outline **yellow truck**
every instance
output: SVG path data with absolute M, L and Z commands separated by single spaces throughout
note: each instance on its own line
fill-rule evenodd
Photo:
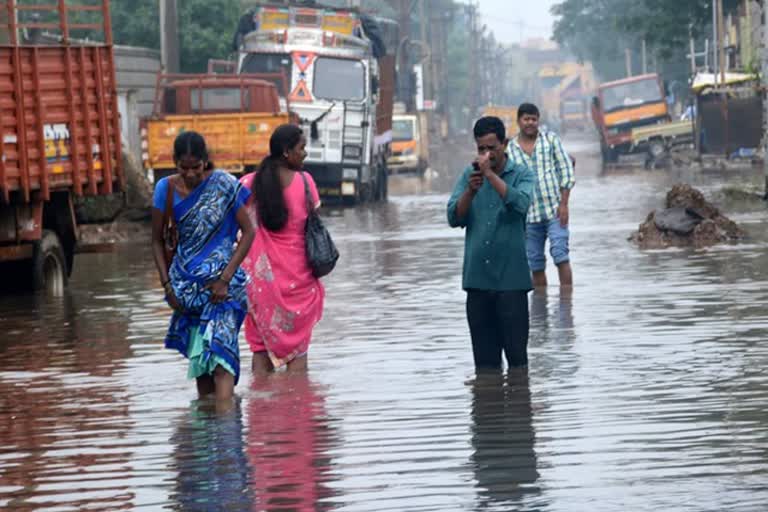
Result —
M 649 74 L 601 84 L 598 89 L 598 94 L 593 98 L 592 109 L 592 116 L 599 133 L 604 162 L 616 162 L 620 155 L 640 152 L 644 151 L 633 140 L 632 130 L 658 124 L 670 123 L 671 119 L 661 80 L 657 74 Z
M 173 144 L 177 135 L 188 130 L 198 131 L 205 137 L 211 159 L 217 167 L 235 174 L 241 174 L 254 170 L 269 153 L 269 139 L 276 126 L 297 121 L 282 110 L 275 79 L 283 76 L 251 75 L 170 75 L 164 74 L 159 77 L 154 111 L 151 117 L 143 121 L 141 130 L 144 167 L 151 181 L 156 181 L 177 171 L 173 159 Z
M 517 106 L 503 106 L 487 105 L 483 111 L 483 116 L 492 116 L 500 118 L 504 123 L 507 137 L 510 139 L 518 134 L 519 130 L 517 119 Z
M 419 114 L 408 114 L 403 113 L 393 115 L 392 130 L 392 151 L 387 160 L 387 167 L 390 175 L 413 173 L 423 175 L 428 166 L 428 137 L 425 119 L 420 118 Z

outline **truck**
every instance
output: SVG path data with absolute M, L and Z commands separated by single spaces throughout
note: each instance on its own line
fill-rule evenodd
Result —
M 426 127 L 426 120 L 421 118 L 419 113 L 405 113 L 404 109 L 399 113 L 396 108 L 392 123 L 392 149 L 391 156 L 387 159 L 387 164 L 390 175 L 399 174 L 415 174 L 423 176 L 428 166 L 428 131 Z
M 506 136 L 510 139 L 518 134 L 519 128 L 517 117 L 517 106 L 488 105 L 483 110 L 483 116 L 492 116 L 500 118 L 503 122 L 505 126 Z
M 391 154 L 393 101 L 395 78 L 395 54 L 398 44 L 398 27 L 394 21 L 365 15 L 355 8 L 338 8 L 313 4 L 309 6 L 288 2 L 289 5 L 261 5 L 251 8 L 241 17 L 234 39 L 240 73 L 282 72 L 289 77 L 289 100 L 308 139 L 306 169 L 313 176 L 322 198 L 330 203 L 336 200 L 349 204 L 385 199 L 387 195 L 387 160 Z
M 632 144 L 632 129 L 657 124 L 670 122 L 671 120 L 662 82 L 657 74 L 647 74 L 601 84 L 598 88 L 598 92 L 592 101 L 592 117 L 600 137 L 602 155 L 605 162 L 616 162 L 621 155 L 642 152 L 637 146 Z
M 586 131 L 589 126 L 588 102 L 581 98 L 562 98 L 560 108 L 561 131 L 563 134 L 576 131 L 581 132 Z
M 692 120 L 682 120 L 639 127 L 631 130 L 631 144 L 634 152 L 646 152 L 646 166 L 652 167 L 662 162 L 674 148 L 684 146 L 692 146 L 694 142 L 694 126 Z
M 62 1 L 50 5 L 20 5 L 14 0 L 6 0 L 4 14 L 0 23 L 0 87 L 3 91 L 0 109 L 0 262 L 19 268 L 4 272 L 5 276 L 17 278 L 26 287 L 46 290 L 55 294 L 61 294 L 73 269 L 78 230 L 73 203 L 74 197 L 111 195 L 124 185 L 122 165 L 120 127 L 109 3 L 105 0 L 87 5 L 70 5 Z M 70 35 L 71 29 L 102 34 L 104 42 L 74 40 Z M 68 20 L 79 17 L 92 20 L 98 17 L 98 22 L 69 24 Z M 47 30 L 46 38 L 33 36 Z
M 289 105 L 281 106 L 278 85 L 285 90 L 285 78 L 280 73 L 268 74 L 162 74 L 158 76 L 155 102 L 152 115 L 141 122 L 142 156 L 144 168 L 150 181 L 156 181 L 177 171 L 173 157 L 173 144 L 177 135 L 187 130 L 196 130 L 205 137 L 211 159 L 217 167 L 237 175 L 253 171 L 269 153 L 269 139 L 275 128 L 292 120 L 287 110 Z

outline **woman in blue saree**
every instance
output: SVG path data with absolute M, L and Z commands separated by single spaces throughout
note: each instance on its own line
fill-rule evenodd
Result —
M 177 350 L 189 359 L 188 378 L 196 378 L 199 396 L 214 394 L 217 400 L 231 399 L 240 373 L 238 334 L 248 309 L 245 290 L 246 276 L 239 266 L 247 254 L 254 237 L 254 230 L 244 206 L 250 194 L 232 175 L 220 170 L 215 170 L 208 157 L 205 141 L 199 133 L 188 131 L 178 136 L 174 144 L 174 159 L 178 173 L 157 182 L 154 196 L 152 245 L 154 258 L 167 301 L 174 310 L 165 342 L 165 347 Z M 169 267 L 165 254 L 164 213 L 171 194 L 178 239 L 176 250 Z M 238 230 L 242 233 L 238 243 Z

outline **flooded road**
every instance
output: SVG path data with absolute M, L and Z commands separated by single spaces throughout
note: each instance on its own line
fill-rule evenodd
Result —
M 309 377 L 280 375 L 254 383 L 244 370 L 236 411 L 221 417 L 197 403 L 182 357 L 161 347 L 168 316 L 146 244 L 142 240 L 116 254 L 81 254 L 67 294 L 57 299 L 29 296 L 0 298 L 0 320 L 4 333 L 0 355 L 0 508 L 22 510 L 125 510 L 564 511 L 761 511 L 768 502 L 768 217 L 764 207 L 726 211 L 753 236 L 745 243 L 702 251 L 637 251 L 626 239 L 678 178 L 663 171 L 601 174 L 591 145 L 571 144 L 578 159 L 577 184 L 572 200 L 572 254 L 576 284 L 572 295 L 553 287 L 531 297 L 530 377 L 475 378 L 460 283 L 463 232 L 446 227 L 445 208 L 450 176 L 438 175 L 431 187 L 393 184 L 389 205 L 332 212 L 328 222 L 343 255 L 338 268 L 327 280 L 327 307 L 311 350 Z M 760 178 L 750 173 L 698 175 L 690 180 L 706 193 Z M 243 343 L 244 368 L 250 367 L 250 355 Z

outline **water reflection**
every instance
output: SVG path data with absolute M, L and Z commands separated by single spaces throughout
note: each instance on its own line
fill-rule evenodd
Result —
M 472 383 L 472 400 L 471 425 L 473 453 L 471 459 L 478 489 L 479 509 L 504 505 L 510 507 L 518 505 L 524 496 L 539 491 L 534 485 L 539 477 L 536 454 L 534 449 L 535 437 L 533 425 L 530 388 L 527 370 L 511 370 L 506 376 L 496 373 L 480 373 Z
M 313 383 L 307 375 L 278 374 L 254 382 L 251 396 L 248 402 L 248 458 L 253 469 L 251 483 L 255 501 L 254 511 L 285 511 L 304 512 L 328 510 L 332 508 L 326 500 L 332 496 L 332 490 L 327 486 L 332 477 L 329 451 L 335 443 L 333 429 L 330 425 L 325 408 L 325 402 L 321 389 Z
M 171 442 L 174 448 L 171 469 L 176 471 L 175 486 L 170 498 L 182 510 L 188 511 L 209 510 L 250 510 L 254 499 L 249 484 L 250 470 L 245 452 L 244 432 L 240 402 L 227 412 L 217 412 L 215 404 L 208 400 L 196 400 L 177 423 Z
M 6 506 L 10 508 L 28 508 L 58 506 L 73 509 L 88 507 L 116 510 L 124 508 L 131 503 L 135 493 L 117 477 L 129 470 L 130 452 L 115 437 L 131 428 L 129 408 L 124 402 L 115 401 L 115 397 L 125 395 L 127 387 L 103 379 L 112 375 L 131 354 L 128 344 L 118 341 L 125 338 L 124 323 L 118 318 L 111 322 L 102 322 L 102 329 L 89 328 L 102 311 L 99 307 L 86 308 L 75 294 L 67 293 L 61 297 L 47 299 L 43 296 L 31 295 L 14 297 L 15 306 L 26 313 L 21 317 L 3 320 L 4 334 L 14 338 L 14 343 L 0 343 L 0 434 L 0 479 Z M 30 324 L 40 326 L 32 333 L 27 329 Z

